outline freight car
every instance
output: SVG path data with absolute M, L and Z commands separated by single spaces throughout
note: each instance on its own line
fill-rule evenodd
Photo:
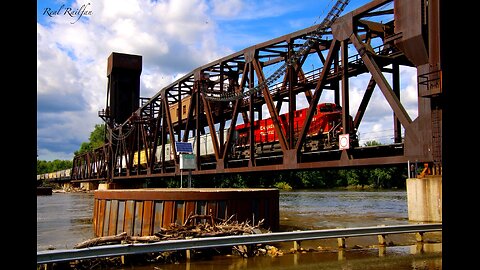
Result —
M 212 141 L 210 134 L 205 134 L 200 136 L 200 156 L 205 160 L 214 159 L 214 151 Z M 138 155 L 140 152 L 140 166 L 145 167 L 147 162 L 145 150 L 134 152 L 134 156 L 132 162 L 134 167 L 137 167 L 139 163 Z M 170 144 L 165 144 L 165 157 L 164 162 L 168 163 L 172 162 L 175 156 Z M 157 146 L 155 154 L 155 164 L 161 161 L 162 150 L 162 146 Z M 194 150 L 196 146 L 197 141 L 195 137 L 192 137 L 187 140 L 192 144 Z M 122 156 L 122 164 L 121 168 L 126 168 L 126 163 L 125 158 L 126 157 Z M 228 128 L 224 132 L 224 138 L 226 138 L 228 134 Z M 217 131 L 217 139 L 219 135 L 219 131 Z M 117 164 L 120 164 L 119 160 L 117 160 Z
M 37 176 L 37 180 L 51 180 L 49 181 L 56 180 L 62 180 L 69 179 L 71 175 L 71 168 L 67 169 L 54 172 L 46 173 L 38 175 Z
M 339 147 L 338 141 L 339 135 L 343 133 L 342 120 L 342 108 L 334 103 L 320 103 L 317 107 L 312 118 L 309 128 L 307 132 L 305 142 L 302 146 L 303 151 L 314 151 L 336 149 Z M 259 120 L 253 122 L 255 150 L 256 156 L 263 156 L 280 152 L 281 148 L 279 143 L 278 136 L 271 118 Z M 250 123 L 237 125 L 235 129 L 235 137 L 234 156 L 237 158 L 248 158 L 250 155 Z M 293 121 L 294 129 L 294 138 L 298 138 L 308 113 L 308 108 L 294 111 L 294 117 Z M 349 115 L 348 120 L 350 135 L 350 146 L 354 147 L 358 146 L 358 138 L 353 127 L 353 119 Z M 279 115 L 280 128 L 286 135 L 289 123 L 289 113 Z

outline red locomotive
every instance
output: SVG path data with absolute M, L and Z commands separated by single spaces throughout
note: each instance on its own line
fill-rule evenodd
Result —
M 342 110 L 340 106 L 333 103 L 320 103 L 317 107 L 308 130 L 303 148 L 303 151 L 314 151 L 338 148 L 338 135 L 343 134 L 342 119 Z M 255 147 L 255 151 L 257 155 L 266 155 L 281 151 L 277 133 L 275 129 L 271 118 L 254 121 Z M 235 129 L 236 133 L 235 140 L 234 156 L 239 157 L 249 157 L 250 145 L 249 135 L 250 123 L 237 125 Z M 294 137 L 298 138 L 307 115 L 308 108 L 294 111 Z M 351 132 L 350 137 L 350 146 L 358 146 L 358 140 L 353 127 L 353 121 L 351 116 L 349 116 L 349 123 Z M 286 113 L 279 116 L 280 124 L 282 130 L 286 135 L 289 122 L 289 114 Z

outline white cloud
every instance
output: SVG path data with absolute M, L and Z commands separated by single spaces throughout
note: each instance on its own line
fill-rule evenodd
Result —
M 69 16 L 56 16 L 49 18 L 49 23 L 45 25 L 37 23 L 37 136 L 39 159 L 56 159 L 55 155 L 62 156 L 73 156 L 73 151 L 77 150 L 83 141 L 87 141 L 95 124 L 101 122 L 97 112 L 105 107 L 107 87 L 107 59 L 112 52 L 118 52 L 141 55 L 143 62 L 141 81 L 141 97 L 150 97 L 177 78 L 199 66 L 203 65 L 226 54 L 222 48 L 216 45 L 215 24 L 208 11 L 208 7 L 204 0 L 184 1 L 163 1 L 153 2 L 146 0 L 134 0 L 120 1 L 109 0 L 105 1 L 91 1 L 92 15 L 83 17 L 73 24 Z M 83 2 L 75 2 L 71 7 L 79 7 Z
M 241 12 L 244 7 L 243 1 L 241 0 L 214 0 L 212 1 L 213 9 L 213 15 L 214 15 L 227 18 L 228 17 L 233 17 L 237 15 Z

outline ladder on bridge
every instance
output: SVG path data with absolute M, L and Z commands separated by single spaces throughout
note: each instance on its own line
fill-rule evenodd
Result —
M 432 109 L 431 113 L 432 127 L 432 149 L 433 163 L 434 161 L 433 168 L 433 174 L 436 175 L 441 175 L 442 173 L 442 164 L 441 141 L 441 125 L 440 127 L 441 110 L 437 107 L 433 109 Z

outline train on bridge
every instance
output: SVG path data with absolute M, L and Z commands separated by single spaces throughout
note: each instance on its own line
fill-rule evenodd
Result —
M 38 174 L 37 177 L 37 181 L 48 180 L 70 180 L 71 178 L 71 174 L 72 168 L 68 168 L 68 169 L 61 170 L 59 171 L 41 174 Z
M 339 135 L 343 133 L 342 118 L 342 107 L 334 103 L 321 103 L 318 104 L 307 133 L 305 142 L 303 146 L 304 151 L 334 150 L 339 148 Z M 254 137 L 254 155 L 261 157 L 267 157 L 281 153 L 281 146 L 271 118 L 253 121 Z M 249 136 L 250 122 L 236 125 L 233 138 L 231 159 L 244 159 L 250 157 L 250 140 Z M 214 159 L 214 150 L 210 134 L 200 135 L 200 156 L 204 159 Z M 72 168 L 59 171 L 37 175 L 37 180 L 70 180 Z M 308 107 L 294 111 L 294 129 L 296 136 L 300 132 L 308 112 Z M 147 162 L 145 150 L 135 151 L 132 162 L 133 167 L 142 168 L 146 166 Z M 353 120 L 350 115 L 349 122 L 351 132 L 350 137 L 350 146 L 354 147 L 358 146 L 358 138 L 353 127 Z M 164 163 L 172 163 L 175 156 L 170 144 L 166 144 Z M 289 123 L 289 113 L 279 115 L 281 130 L 285 132 Z M 124 154 L 121 159 L 117 159 L 115 171 L 120 172 L 128 166 Z M 161 162 L 162 146 L 157 146 L 155 153 L 155 163 Z M 196 137 L 191 137 L 188 141 L 192 144 L 195 150 Z M 224 138 L 228 135 L 228 128 L 224 132 Z M 95 174 L 97 171 L 95 164 L 92 169 Z M 219 134 L 217 130 L 217 139 Z
M 319 103 L 317 107 L 308 130 L 303 148 L 305 152 L 313 151 L 334 150 L 339 148 L 339 135 L 343 134 L 342 117 L 342 107 L 334 103 Z M 278 135 L 275 130 L 272 118 L 257 120 L 253 122 L 254 138 L 254 155 L 257 157 L 266 157 L 281 154 L 281 147 L 279 142 Z M 244 123 L 236 126 L 234 130 L 232 148 L 230 159 L 246 159 L 250 158 L 250 123 Z M 202 160 L 214 160 L 214 149 L 211 134 L 205 134 L 200 136 L 200 155 Z M 308 108 L 295 110 L 293 120 L 295 136 L 296 138 L 300 132 L 307 115 Z M 132 164 L 136 167 L 144 168 L 147 164 L 145 149 L 134 153 Z M 350 115 L 349 122 L 351 132 L 349 135 L 351 148 L 358 146 L 358 137 L 353 126 L 353 120 Z M 289 122 L 289 113 L 279 114 L 280 125 L 282 132 L 286 132 Z M 164 163 L 172 163 L 175 155 L 170 144 L 166 144 Z M 117 160 L 116 171 L 121 172 L 121 170 L 126 168 L 126 159 L 124 154 L 121 161 Z M 155 153 L 155 164 L 161 162 L 162 146 L 157 146 Z M 194 136 L 188 139 L 194 150 L 197 139 Z M 225 129 L 223 135 L 225 139 L 228 135 L 229 129 Z M 219 131 L 217 131 L 217 138 L 220 136 Z

